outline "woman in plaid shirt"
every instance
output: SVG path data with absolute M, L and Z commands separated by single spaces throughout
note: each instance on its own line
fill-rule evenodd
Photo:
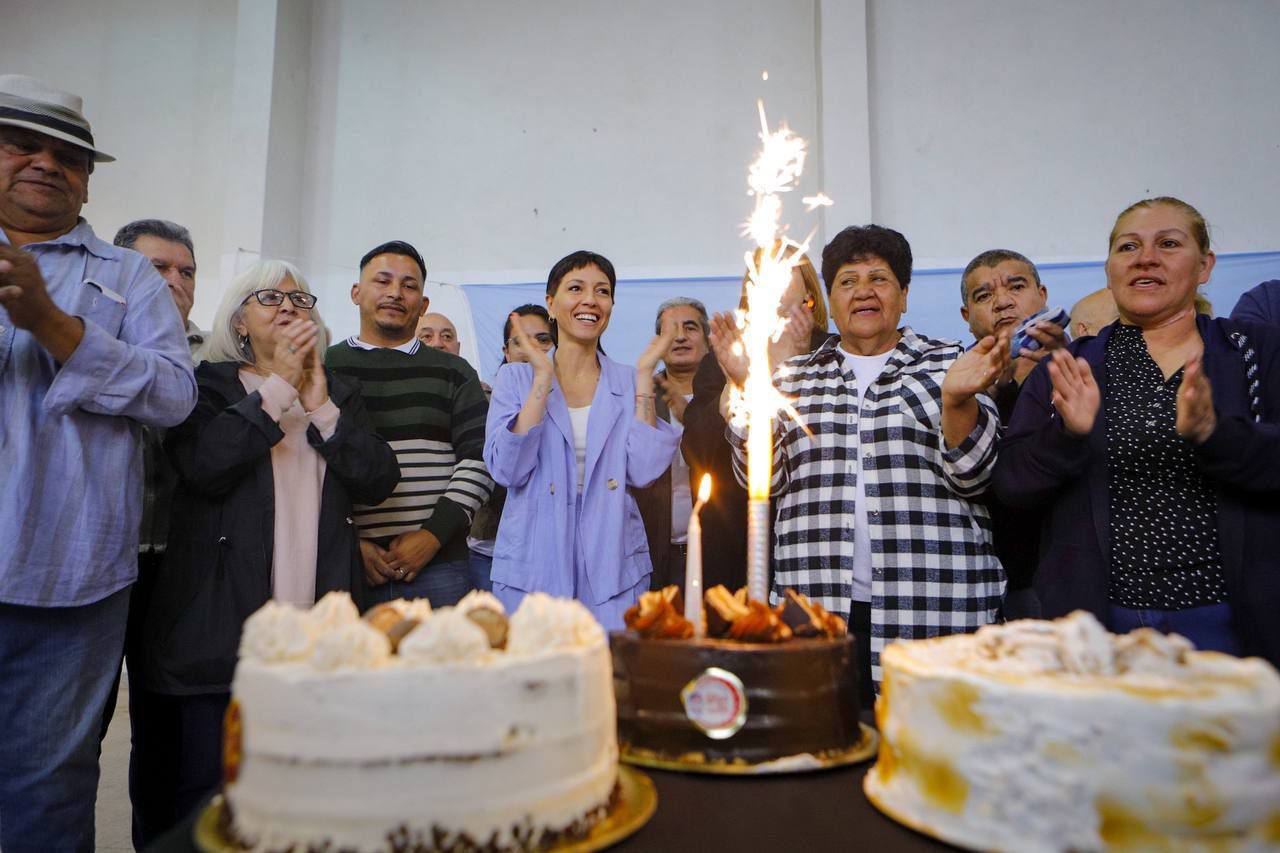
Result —
M 960 343 L 927 338 L 898 323 L 906 309 L 912 262 L 910 246 L 898 231 L 873 225 L 845 229 L 823 250 L 822 273 L 838 334 L 814 352 L 786 360 L 775 373 L 775 385 L 792 400 L 800 422 L 782 414 L 775 418 L 771 489 L 776 503 L 773 597 L 788 586 L 818 601 L 831 612 L 846 613 L 858 641 L 863 678 L 880 682 L 879 655 L 888 642 L 970 631 L 995 620 L 1005 585 L 1004 572 L 992 548 L 990 522 L 985 508 L 972 499 L 985 490 L 995 461 L 999 419 L 993 403 L 983 394 L 1007 361 L 1007 341 L 988 337 L 966 353 Z M 714 319 L 712 344 L 728 379 L 740 386 L 746 377 L 745 359 L 731 352 L 738 333 L 729 314 Z M 746 424 L 729 423 L 737 479 L 746 483 Z

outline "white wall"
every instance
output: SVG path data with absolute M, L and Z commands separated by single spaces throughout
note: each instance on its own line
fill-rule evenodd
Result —
M 119 227 L 132 219 L 155 217 L 171 219 L 188 226 L 193 234 L 200 273 L 196 315 L 211 317 L 216 300 L 226 188 L 235 175 L 236 157 L 228 133 L 237 5 L 235 0 L 113 0 L 109 3 L 74 0 L 2 0 L 0 14 L 0 73 L 25 73 L 81 95 L 98 144 L 119 161 L 99 166 L 90 179 L 90 201 L 83 212 L 101 239 L 110 241 Z
M 355 311 L 345 296 L 362 252 L 386 238 L 408 238 L 427 256 L 432 278 L 455 283 L 537 281 L 564 252 L 588 246 L 611 256 L 624 276 L 699 277 L 736 274 L 745 245 L 737 230 L 749 207 L 743 177 L 758 142 L 754 99 L 764 94 L 772 121 L 785 119 L 812 144 L 805 189 L 827 188 L 838 204 L 821 215 L 789 214 L 799 236 L 820 224 L 819 241 L 844 225 L 873 219 L 904 230 L 922 267 L 960 265 L 981 249 L 1004 244 L 1042 261 L 1098 258 L 1114 215 L 1131 200 L 1158 192 L 1182 195 L 1206 212 L 1222 251 L 1279 249 L 1280 15 L 1275 0 L 1074 0 L 651 0 L 476 0 L 469 2 L 310 0 L 3 0 L 0 69 L 34 74 L 82 94 L 101 143 L 121 159 L 94 174 L 88 216 L 103 237 L 131 218 L 160 215 L 191 226 L 202 272 L 194 319 L 208 324 L 223 280 L 260 251 L 297 261 L 321 291 L 328 323 L 340 335 L 355 330 Z M 434 290 L 438 307 L 463 313 L 457 290 Z
M 1273 0 L 1125 0 L 965 0 L 871 0 L 869 6 L 874 216 L 908 234 L 917 257 L 961 264 L 983 249 L 1007 245 L 1036 259 L 1101 257 L 1116 213 L 1138 198 L 1167 194 L 1182 197 L 1206 214 L 1221 251 L 1280 249 L 1280 5 Z

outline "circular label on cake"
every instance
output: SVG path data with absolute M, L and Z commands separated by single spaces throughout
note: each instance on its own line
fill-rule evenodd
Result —
M 745 723 L 747 714 L 747 701 L 745 689 L 741 680 L 733 673 L 717 667 L 709 667 L 683 687 L 681 697 L 687 718 L 709 737 L 718 740 L 730 738 L 740 730 Z

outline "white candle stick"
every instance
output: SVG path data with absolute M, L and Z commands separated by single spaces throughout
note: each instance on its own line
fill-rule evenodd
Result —
M 705 622 L 703 605 L 702 546 L 701 538 L 700 511 L 710 497 L 712 481 L 709 474 L 704 474 L 699 485 L 697 500 L 692 509 L 688 526 L 685 583 L 685 618 L 694 626 L 694 637 L 699 638 L 705 636 Z

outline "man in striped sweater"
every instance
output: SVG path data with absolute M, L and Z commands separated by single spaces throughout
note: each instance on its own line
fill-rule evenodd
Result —
M 329 348 L 325 365 L 333 371 L 357 379 L 375 427 L 396 452 L 402 475 L 394 494 L 380 505 L 355 507 L 366 583 L 363 607 L 398 598 L 427 597 L 434 606 L 454 604 L 470 590 L 466 534 L 477 508 L 486 502 L 493 486 L 482 461 L 487 402 L 475 371 L 460 357 L 422 345 L 415 336 L 416 323 L 430 302 L 424 294 L 425 264 L 414 247 L 399 240 L 376 246 L 361 259 L 360 280 L 352 286 L 351 299 L 360 309 L 360 333 Z

